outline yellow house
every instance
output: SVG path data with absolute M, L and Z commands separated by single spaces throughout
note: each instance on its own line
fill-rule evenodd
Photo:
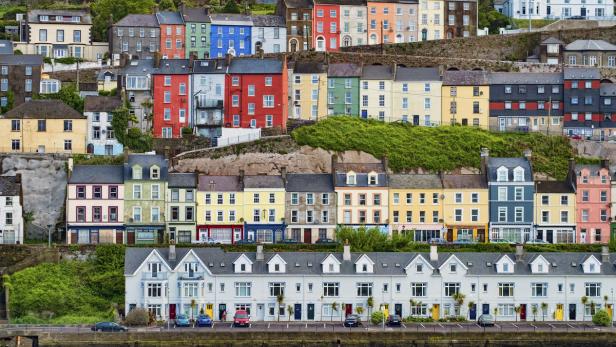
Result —
M 327 68 L 323 63 L 305 62 L 297 62 L 293 68 L 290 85 L 291 93 L 290 118 L 306 120 L 319 120 L 327 116 L 327 85 Z
M 365 119 L 370 118 L 388 122 L 395 120 L 393 109 L 394 96 L 393 89 L 393 84 L 396 66 L 370 65 L 362 67 L 362 75 L 360 79 L 360 116 Z
M 282 175 L 278 176 L 270 175 L 261 175 L 245 176 L 243 180 L 245 228 L 244 231 L 244 238 L 254 240 L 259 243 L 273 243 L 281 241 L 284 237 L 284 231 L 286 226 L 285 219 L 285 186 L 286 172 L 283 171 Z
M 390 197 L 390 226 L 393 233 L 400 233 L 413 232 L 415 241 L 422 242 L 427 242 L 433 239 L 439 239 L 444 237 L 442 193 L 443 189 L 442 181 L 440 176 L 435 174 L 396 174 L 389 177 Z
M 54 58 L 75 57 L 84 58 L 86 54 L 85 49 L 91 45 L 91 32 L 92 22 L 90 14 L 86 11 L 82 10 L 66 10 L 36 9 L 28 12 L 28 42 L 36 48 L 36 54 Z
M 205 242 L 209 239 L 225 244 L 231 244 L 243 238 L 244 219 L 244 194 L 242 190 L 242 175 L 238 176 L 220 176 L 200 175 L 198 179 L 197 200 L 197 234 L 195 240 L 198 242 Z
M 86 153 L 87 118 L 61 101 L 57 100 L 32 100 L 15 107 L 0 118 L 0 151 L 5 152 L 40 153 Z
M 563 181 L 536 181 L 536 187 L 534 199 L 535 212 L 534 215 L 534 222 L 536 226 L 536 232 L 535 239 L 541 240 L 551 243 L 575 243 L 576 237 L 575 233 L 576 227 L 576 197 L 573 185 L 569 180 Z
M 445 22 L 444 13 L 444 1 L 438 0 L 420 0 L 418 8 L 418 35 L 419 41 L 433 40 L 444 39 L 444 20 Z
M 446 71 L 443 76 L 442 93 L 442 120 L 443 124 L 457 124 L 480 127 L 487 130 L 489 127 L 489 89 L 488 74 L 484 71 Z
M 393 114 L 392 121 L 399 121 L 411 123 L 415 125 L 432 126 L 441 124 L 441 94 L 442 84 L 438 68 L 415 68 L 397 67 L 396 72 L 395 79 L 393 83 Z
M 450 242 L 461 240 L 471 240 L 479 242 L 487 242 L 488 238 L 489 210 L 489 196 L 487 183 L 485 175 L 477 174 L 469 174 L 453 175 L 445 174 L 443 178 L 443 216 L 446 232 L 445 239 Z

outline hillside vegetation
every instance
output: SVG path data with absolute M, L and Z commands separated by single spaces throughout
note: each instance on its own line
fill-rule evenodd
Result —
M 566 175 L 569 158 L 576 156 L 567 138 L 559 136 L 548 136 L 537 133 L 494 133 L 471 127 L 454 126 L 430 127 L 422 127 L 399 123 L 385 123 L 374 120 L 364 120 L 354 117 L 336 116 L 319 122 L 313 125 L 301 127 L 293 131 L 291 135 L 299 145 L 307 145 L 335 151 L 355 150 L 367 152 L 381 159 L 385 154 L 389 159 L 389 167 L 396 172 L 402 172 L 413 169 L 420 168 L 432 171 L 448 171 L 463 167 L 480 168 L 480 149 L 484 147 L 489 148 L 491 156 L 514 157 L 523 155 L 523 151 L 528 148 L 532 150 L 532 161 L 534 170 L 562 180 Z

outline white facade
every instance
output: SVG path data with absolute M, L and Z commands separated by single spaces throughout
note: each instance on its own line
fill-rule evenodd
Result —
M 24 240 L 23 219 L 23 213 L 22 202 L 19 194 L 13 195 L 0 194 L 0 244 L 23 244 Z M 2 176 L 0 179 L 5 179 Z
M 340 36 L 339 40 L 341 47 L 364 45 L 367 45 L 367 12 L 368 10 L 366 6 L 348 5 L 340 5 L 340 11 L 341 15 L 340 24 Z
M 253 35 L 252 38 L 252 51 L 256 54 L 258 46 L 266 53 L 272 53 L 287 52 L 287 39 L 286 26 L 276 27 L 253 26 L 252 30 Z
M 190 75 L 192 89 L 194 97 L 190 101 L 190 112 L 195 119 L 191 119 L 191 126 L 208 125 L 212 125 L 216 124 L 223 126 L 224 117 L 223 113 L 225 84 L 225 77 L 224 70 L 219 73 L 196 73 Z M 210 61 L 196 61 L 195 64 L 208 63 Z
M 518 19 L 565 19 L 571 17 L 583 17 L 587 19 L 598 20 L 613 20 L 614 12 L 614 0 L 511 0 L 507 0 L 495 5 L 495 8 L 500 12 L 510 17 Z
M 170 314 L 191 313 L 190 301 L 195 300 L 197 304 L 192 314 L 203 310 L 217 321 L 224 317 L 231 322 L 235 310 L 248 309 L 253 321 L 273 321 L 278 319 L 300 321 L 342 321 L 347 313 L 357 313 L 357 307 L 363 307 L 362 319 L 367 320 L 370 313 L 380 309 L 406 317 L 415 316 L 441 318 L 460 315 L 474 321 L 482 313 L 496 314 L 497 321 L 516 321 L 515 306 L 523 307 L 523 320 L 538 320 L 590 320 L 591 302 L 596 309 L 608 305 L 608 311 L 614 303 L 613 289 L 616 285 L 616 272 L 608 254 L 557 253 L 543 254 L 525 254 L 518 248 L 519 254 L 475 253 L 439 254 L 433 245 L 430 253 L 351 253 L 346 245 L 344 253 L 300 252 L 276 253 L 226 253 L 219 249 L 127 249 L 126 259 L 133 259 L 125 266 L 126 294 L 126 310 L 136 307 L 150 308 L 160 319 L 167 319 Z M 457 292 L 465 294 L 464 303 L 459 307 L 451 296 Z M 283 303 L 278 311 L 277 297 L 283 293 Z M 583 296 L 589 298 L 586 307 L 580 302 Z M 367 306 L 369 296 L 373 299 L 373 307 Z M 168 260 L 171 253 L 176 254 L 175 260 Z M 476 306 L 469 307 L 471 300 Z M 416 301 L 412 307 L 410 299 Z M 288 306 L 292 308 L 289 317 Z
M 111 122 L 113 115 L 111 112 L 99 112 L 89 111 L 83 113 L 87 118 L 88 130 L 87 137 L 87 141 L 89 148 L 91 147 L 93 155 L 120 155 L 123 151 L 123 145 L 119 143 L 114 134 Z

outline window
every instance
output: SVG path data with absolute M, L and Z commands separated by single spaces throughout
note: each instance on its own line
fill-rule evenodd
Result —
M 548 284 L 546 283 L 532 283 L 531 286 L 532 292 L 532 296 L 535 297 L 546 297 L 547 295 L 547 290 Z
M 514 190 L 514 197 L 515 201 L 520 201 L 524 200 L 524 188 L 522 187 L 515 187 Z
M 250 297 L 251 295 L 251 282 L 236 282 L 235 285 L 235 296 L 238 297 Z
M 456 283 L 449 282 L 445 282 L 444 284 L 445 296 L 450 297 L 456 294 L 460 291 L 460 283 L 456 282 Z
M 411 296 L 416 297 L 425 297 L 427 294 L 427 283 L 423 282 L 415 282 L 411 283 Z
M 72 120 L 64 120 L 64 132 L 71 132 L 72 130 Z
M 162 295 L 162 283 L 148 283 L 147 285 L 147 289 L 148 297 L 161 297 Z
M 499 283 L 498 285 L 499 297 L 512 297 L 514 293 L 514 283 Z
M 323 285 L 323 296 L 326 297 L 337 297 L 339 294 L 339 283 L 337 282 L 324 282 Z
M 270 296 L 273 297 L 284 296 L 285 283 L 283 282 L 272 282 L 270 283 L 269 284 Z
M 597 297 L 601 296 L 601 283 L 596 283 L 590 282 L 592 283 L 585 283 L 585 292 L 586 296 L 593 297 Z
M 360 297 L 368 297 L 372 296 L 372 290 L 373 284 L 371 283 L 357 283 L 357 296 Z
M 67 151 L 71 151 L 72 149 L 72 140 L 64 140 L 64 150 Z

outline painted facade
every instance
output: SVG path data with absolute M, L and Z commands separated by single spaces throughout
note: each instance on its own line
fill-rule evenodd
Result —
M 490 86 L 489 88 L 488 74 L 484 71 L 447 71 L 443 74 L 442 105 L 442 114 L 441 118 L 443 124 L 460 124 L 464 126 L 473 126 L 485 129 L 489 129 L 489 119 L 490 111 L 489 102 Z
M 23 201 L 22 184 L 22 177 L 19 172 L 14 176 L 0 176 L 0 244 L 24 244 L 24 237 Z
M 123 151 L 123 145 L 116 139 L 111 122 L 113 118 L 113 112 L 122 106 L 122 101 L 119 97 L 97 96 L 87 96 L 84 100 L 84 114 L 87 118 L 87 152 L 96 155 L 120 155 Z
M 165 138 L 180 138 L 182 135 L 182 128 L 189 126 L 190 101 L 192 93 L 190 89 L 189 78 L 190 69 L 188 60 L 182 59 L 170 59 L 160 61 L 160 68 L 156 69 L 152 76 L 153 88 L 153 118 L 152 131 L 154 137 Z
M 250 16 L 237 14 L 213 14 L 209 16 L 211 20 L 210 57 L 224 57 L 228 54 L 232 56 L 240 56 L 252 54 L 251 47 L 251 39 L 253 22 Z
M 184 20 L 186 37 L 185 39 L 186 47 L 185 57 L 190 57 L 192 53 L 196 58 L 203 59 L 209 58 L 211 43 L 211 23 L 209 15 L 209 8 L 189 8 L 183 7 L 180 11 Z
M 200 175 L 199 178 L 197 197 L 197 230 L 195 242 L 207 242 L 208 239 L 225 244 L 231 244 L 243 239 L 244 222 L 247 220 L 244 214 L 243 171 L 242 169 L 239 176 L 216 176 Z
M 327 115 L 346 115 L 359 116 L 359 79 L 361 76 L 361 67 L 354 64 L 340 63 L 338 64 L 331 64 L 328 66 L 327 79 Z
M 152 75 L 155 71 L 154 59 L 146 59 L 144 60 L 133 60 L 123 69 L 123 73 L 120 77 L 122 91 L 126 93 L 128 103 L 130 112 L 134 115 L 137 121 L 130 126 L 139 127 L 143 133 L 151 130 L 152 124 L 151 116 L 153 111 L 153 107 L 154 99 L 152 87 Z
M 91 37 L 91 32 L 92 22 L 90 14 L 86 11 L 80 10 L 52 10 L 39 9 L 29 11 L 27 17 L 27 43 L 34 46 L 35 54 L 54 58 L 73 57 L 86 58 L 86 49 L 92 44 Z
M 220 59 L 210 59 L 208 60 L 198 60 L 194 62 L 190 77 L 192 94 L 191 101 L 191 119 L 190 123 L 196 130 L 199 135 L 211 138 L 221 136 L 224 119 L 225 77 L 227 70 L 226 60 Z
M 155 15 L 151 14 L 128 14 L 109 28 L 109 52 L 114 55 L 113 60 L 120 60 L 119 54 L 124 53 L 128 54 L 131 59 L 152 59 L 156 53 L 160 51 L 161 42 L 159 25 Z
M 328 85 L 327 66 L 321 63 L 305 62 L 299 62 L 294 65 L 291 78 L 292 84 L 292 118 L 296 119 L 317 121 L 327 116 L 328 112 Z
M 367 8 L 363 4 L 363 0 L 361 4 L 353 1 L 347 1 L 341 3 L 339 7 L 340 9 L 340 34 L 339 43 L 340 47 L 347 47 L 351 46 L 364 45 L 368 43 L 367 37 Z
M 339 38 L 340 36 L 340 8 L 339 4 L 326 1 L 318 0 L 314 2 L 312 27 L 313 36 L 313 40 L 312 44 L 316 51 L 338 51 L 340 46 Z
M 439 0 L 419 0 L 418 11 L 418 41 L 436 40 L 443 39 L 445 36 L 444 31 L 445 29 L 443 16 L 444 12 L 445 1 Z
M 488 229 L 489 223 L 489 205 L 488 188 L 485 173 L 480 174 L 446 174 L 442 176 L 443 184 L 443 215 L 444 225 L 446 232 L 444 239 L 449 242 L 462 242 L 466 241 L 487 242 L 489 239 Z
M 377 65 L 364 66 L 362 70 L 362 75 L 360 79 L 360 117 L 365 119 L 369 118 L 389 122 L 394 119 L 393 109 L 392 105 L 394 101 L 393 82 L 396 72 L 396 67 Z
M 576 199 L 578 243 L 607 243 L 610 239 L 610 223 L 609 218 L 611 215 L 611 177 L 607 162 L 602 162 L 601 165 L 575 165 L 576 183 Z
M 243 239 L 254 240 L 258 243 L 272 243 L 279 242 L 284 238 L 287 221 L 285 219 L 285 187 L 286 173 L 283 171 L 281 176 L 269 176 L 263 175 L 249 176 L 245 176 L 243 181 L 244 209 L 245 222 Z
M 400 121 L 414 125 L 431 126 L 436 126 L 441 124 L 441 101 L 442 83 L 440 79 L 440 75 L 437 68 L 412 68 L 398 67 L 396 71 L 395 79 L 393 83 L 393 100 L 392 105 L 393 109 L 392 113 L 393 117 L 390 121 Z
M 252 53 L 257 54 L 261 49 L 263 53 L 278 53 L 287 51 L 287 29 L 285 24 L 284 17 L 272 15 L 252 15 L 253 26 L 252 31 Z
M 179 244 L 188 244 L 193 242 L 193 237 L 196 233 L 196 206 L 197 176 L 193 173 L 169 173 L 168 178 L 167 187 L 165 195 L 166 203 L 166 229 L 170 242 L 172 240 Z
M 184 21 L 179 12 L 157 12 L 156 16 L 160 29 L 160 51 L 162 59 L 184 59 L 186 56 L 186 38 Z
M 567 180 L 563 181 L 536 181 L 535 206 L 535 210 L 536 239 L 550 243 L 576 243 L 576 225 L 577 219 L 575 187 L 575 176 L 568 176 Z
M 313 49 L 312 39 L 313 39 L 312 19 L 313 13 L 313 4 L 311 0 L 285 0 L 277 2 L 276 14 L 285 18 L 287 33 L 287 51 L 292 52 Z

